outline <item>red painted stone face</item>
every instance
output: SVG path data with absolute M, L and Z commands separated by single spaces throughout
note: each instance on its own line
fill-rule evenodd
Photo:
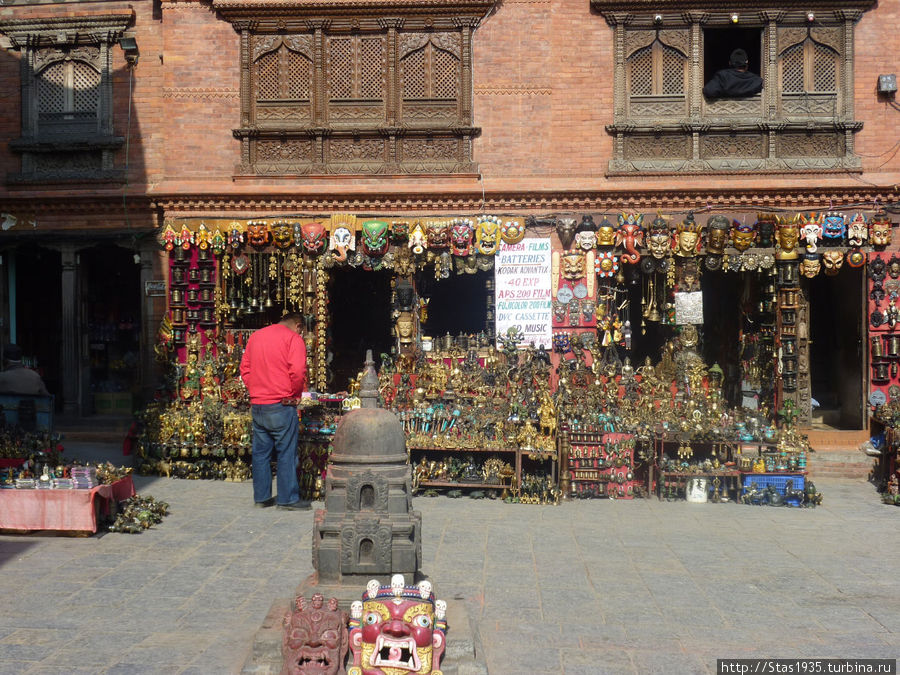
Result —
M 434 673 L 444 649 L 444 635 L 434 629 L 435 618 L 432 603 L 414 599 L 398 598 L 382 598 L 364 601 L 360 629 L 351 636 L 351 648 L 355 657 L 359 655 L 359 664 L 363 675 L 399 675 L 403 673 Z
M 336 600 L 331 600 L 325 608 L 322 594 L 317 594 L 312 597 L 310 606 L 298 597 L 297 608 L 286 618 L 282 644 L 283 664 L 281 675 L 337 675 L 344 672 L 343 666 L 348 647 L 347 620 L 346 614 L 338 609 Z

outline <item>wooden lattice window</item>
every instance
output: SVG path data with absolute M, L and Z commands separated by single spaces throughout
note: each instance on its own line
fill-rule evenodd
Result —
M 328 61 L 327 65 L 328 97 L 330 101 L 353 100 L 383 101 L 385 91 L 385 40 L 383 35 L 365 36 L 355 35 L 347 36 L 329 36 L 327 43 Z
M 818 42 L 810 36 L 801 42 L 790 46 L 783 50 L 780 57 L 782 92 L 787 93 L 802 93 L 806 92 L 823 93 L 836 93 L 839 87 L 838 78 L 839 53 L 830 46 Z
M 310 37 L 303 34 L 273 38 L 270 37 L 257 42 L 255 51 L 254 74 L 256 81 L 256 97 L 258 101 L 307 101 L 311 100 L 313 69 L 311 43 Z
M 632 96 L 676 96 L 685 94 L 687 57 L 678 50 L 662 43 L 658 38 L 649 45 L 634 52 L 628 60 L 629 90 Z
M 81 60 L 68 59 L 52 61 L 36 74 L 37 112 L 39 125 L 62 123 L 68 120 L 92 120 L 98 117 L 99 111 L 101 74 L 93 67 Z
M 404 100 L 438 99 L 445 100 L 456 100 L 459 92 L 460 60 L 453 52 L 435 45 L 431 40 L 422 46 L 412 50 L 401 59 L 401 75 L 403 86 L 402 93 Z

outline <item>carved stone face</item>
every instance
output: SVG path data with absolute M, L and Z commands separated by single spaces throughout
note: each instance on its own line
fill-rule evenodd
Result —
M 741 252 L 745 251 L 753 246 L 756 238 L 756 234 L 752 227 L 746 226 L 735 220 L 731 231 L 732 244 L 737 250 Z
M 816 222 L 809 222 L 800 229 L 800 236 L 805 239 L 807 251 L 813 253 L 817 251 L 817 243 L 819 238 L 822 234 L 822 227 Z
M 435 249 L 447 248 L 449 245 L 450 227 L 449 223 L 437 221 L 428 224 L 426 228 L 428 248 Z
M 314 594 L 309 605 L 298 597 L 294 611 L 285 617 L 282 648 L 283 662 L 281 675 L 336 675 L 343 672 L 343 665 L 348 649 L 347 615 L 339 609 L 336 599 L 330 600 L 326 608 L 322 594 Z
M 467 220 L 458 220 L 453 222 L 450 235 L 451 251 L 454 255 L 461 256 L 468 256 L 470 252 L 473 235 L 473 230 L 472 223 Z
M 562 266 L 562 271 L 564 278 L 571 280 L 579 279 L 585 276 L 584 265 L 585 258 L 583 253 L 573 252 L 568 252 L 563 254 L 561 258 Z
M 327 240 L 327 234 L 324 225 L 319 222 L 308 222 L 301 225 L 302 243 L 304 250 L 310 253 L 315 253 L 321 250 L 324 246 Z
M 476 237 L 476 247 L 479 253 L 483 255 L 495 255 L 499 241 L 499 237 L 500 225 L 496 222 L 489 220 L 483 220 L 477 224 L 475 235 Z
M 556 223 L 556 230 L 559 238 L 562 245 L 563 249 L 568 249 L 571 245 L 573 241 L 577 224 L 575 218 L 559 218 Z
M 884 247 L 891 244 L 892 234 L 891 222 L 885 216 L 875 216 L 869 224 L 869 237 L 870 241 L 873 246 Z
M 575 234 L 575 239 L 576 247 L 585 251 L 593 249 L 596 242 L 596 234 L 592 231 L 580 231 Z
M 796 249 L 798 241 L 799 233 L 797 226 L 792 224 L 783 224 L 778 227 L 777 232 L 778 243 L 781 249 L 776 253 L 776 258 L 781 260 L 796 259 L 799 255 Z
M 864 245 L 868 238 L 868 225 L 862 213 L 857 213 L 848 225 L 848 243 L 852 246 L 858 247 Z
M 514 244 L 520 242 L 525 236 L 525 226 L 517 221 L 505 221 L 500 226 L 500 236 L 503 241 L 508 244 Z
M 264 246 L 268 244 L 269 240 L 269 232 L 266 223 L 261 222 L 257 223 L 248 223 L 247 238 L 249 243 L 254 246 Z
M 601 247 L 614 246 L 615 244 L 615 227 L 607 221 L 602 221 L 598 229 L 596 235 L 597 245 Z
M 823 254 L 823 259 L 825 270 L 825 274 L 831 276 L 837 275 L 844 262 L 844 255 L 842 251 L 836 250 L 828 250 Z
M 821 258 L 817 255 L 809 255 L 803 257 L 800 262 L 800 270 L 802 275 L 808 278 L 813 278 L 818 275 L 821 269 Z
M 665 257 L 669 254 L 671 246 L 671 238 L 669 232 L 664 230 L 653 230 L 647 235 L 646 239 L 647 247 L 652 257 L 656 259 L 661 259 Z
M 387 250 L 389 245 L 388 236 L 389 230 L 387 222 L 375 220 L 365 221 L 362 225 L 362 247 L 364 252 L 370 256 L 374 256 L 383 255 Z

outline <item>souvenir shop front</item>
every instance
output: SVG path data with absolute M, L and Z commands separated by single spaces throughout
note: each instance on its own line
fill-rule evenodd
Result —
M 169 393 L 146 410 L 141 449 L 145 470 L 185 477 L 242 480 L 249 474 L 249 405 L 237 374 L 243 345 L 251 331 L 277 320 L 284 310 L 304 315 L 311 393 L 302 403 L 301 476 L 306 498 L 319 496 L 332 433 L 342 413 L 357 405 L 357 379 L 368 349 L 376 356 L 382 404 L 396 411 L 405 426 L 415 486 L 422 493 L 498 497 L 526 503 L 546 503 L 568 498 L 656 496 L 673 499 L 766 501 L 771 491 L 797 505 L 816 498 L 806 477 L 808 444 L 798 428 L 810 422 L 814 398 L 835 406 L 834 415 L 853 425 L 864 426 L 863 302 L 870 230 L 891 232 L 884 214 L 645 214 L 624 212 L 616 214 L 586 213 L 555 217 L 472 215 L 404 218 L 337 214 L 327 217 L 168 220 L 158 238 L 168 254 L 168 314 L 160 330 L 157 356 L 168 368 Z M 831 341 L 819 346 L 812 336 L 823 321 Z M 847 328 L 834 338 L 834 321 Z

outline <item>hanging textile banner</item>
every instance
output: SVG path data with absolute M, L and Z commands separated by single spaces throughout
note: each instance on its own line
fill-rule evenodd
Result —
M 526 238 L 515 244 L 500 243 L 495 259 L 495 292 L 496 336 L 507 335 L 511 328 L 524 334 L 522 347 L 532 343 L 536 346 L 543 345 L 549 349 L 552 342 L 551 274 L 551 244 L 549 238 Z

